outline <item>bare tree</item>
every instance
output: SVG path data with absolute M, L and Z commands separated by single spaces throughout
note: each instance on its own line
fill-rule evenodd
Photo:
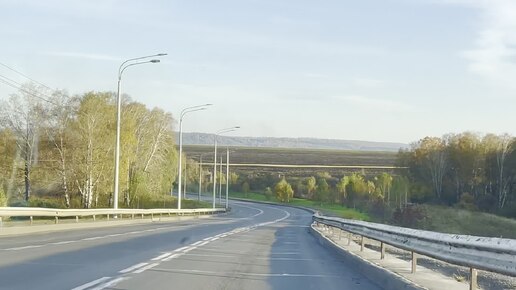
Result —
M 12 94 L 8 100 L 3 102 L 1 110 L 1 114 L 4 124 L 14 132 L 16 136 L 16 144 L 20 151 L 21 158 L 23 159 L 23 172 L 25 189 L 24 196 L 25 200 L 29 201 L 31 194 L 31 174 L 33 165 L 37 163 L 38 155 L 38 144 L 43 112 L 43 107 L 40 95 L 41 93 L 37 87 L 33 84 L 27 84 L 22 87 L 18 93 Z

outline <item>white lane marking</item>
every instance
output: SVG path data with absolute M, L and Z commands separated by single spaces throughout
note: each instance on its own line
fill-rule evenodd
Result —
M 181 252 L 186 253 L 193 250 L 197 248 L 198 247 L 190 247 L 186 249 Z
M 205 241 L 201 243 L 197 246 L 199 247 L 203 246 L 209 243 L 209 241 Z
M 211 257 L 228 258 L 236 258 L 239 256 L 233 255 L 229 255 L 211 254 L 185 254 L 185 256 L 192 256 L 207 257 Z
M 122 281 L 129 278 L 130 277 L 121 277 L 114 279 L 110 281 L 100 285 L 94 288 L 89 289 L 91 290 L 101 290 L 106 288 L 109 287 L 113 286 Z
M 175 252 L 179 252 L 183 250 L 188 248 L 188 246 L 184 246 L 184 247 L 179 248 L 173 251 Z
M 312 274 L 290 273 L 260 273 L 238 272 L 230 273 L 236 277 L 243 276 L 247 276 L 270 277 L 303 277 L 320 278 L 337 277 L 341 277 L 337 275 Z M 168 268 L 162 268 L 170 272 L 189 273 L 205 274 L 220 275 L 227 275 L 227 273 L 223 272 L 188 269 Z
M 93 237 L 81 239 L 83 241 L 89 241 L 93 240 L 102 239 L 106 237 L 104 236 L 99 236 L 97 237 Z
M 151 260 L 156 261 L 156 260 L 160 260 L 167 257 L 168 256 L 172 254 L 171 252 L 166 252 L 168 253 L 165 253 L 156 257 L 151 259 Z
M 30 246 L 26 246 L 10 248 L 4 249 L 4 250 L 8 251 L 12 251 L 28 249 L 43 247 L 45 245 L 34 245 Z
M 93 281 L 87 283 L 74 288 L 71 290 L 83 290 L 95 285 L 99 284 L 105 281 L 110 279 L 112 277 L 104 277 L 97 279 Z
M 198 241 L 194 243 L 193 242 L 192 246 L 196 246 L 202 243 L 204 241 Z
M 135 265 L 134 265 L 125 269 L 119 271 L 119 273 L 125 273 L 130 272 L 134 270 L 144 266 L 148 264 L 149 263 L 140 263 Z
M 176 253 L 178 254 L 174 254 L 162 260 L 163 261 L 169 261 L 175 258 L 179 257 L 183 255 L 183 253 Z
M 264 211 L 258 208 L 253 207 L 249 206 L 246 206 L 239 203 L 238 206 L 251 209 L 252 209 L 260 211 L 256 214 L 252 216 L 246 218 L 248 218 L 248 219 L 256 217 L 264 213 Z
M 110 234 L 104 237 L 115 237 L 125 235 L 128 233 L 119 233 L 117 234 Z
M 154 264 L 150 264 L 144 267 L 138 269 L 131 273 L 137 274 L 141 273 L 154 267 L 160 264 L 158 263 L 152 263 Z
M 53 245 L 60 245 L 74 243 L 78 241 L 72 240 L 70 241 L 65 241 L 50 243 Z

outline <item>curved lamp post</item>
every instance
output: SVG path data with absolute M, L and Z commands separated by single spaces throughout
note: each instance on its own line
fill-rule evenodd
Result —
M 178 175 L 179 173 L 178 180 L 178 209 L 181 209 L 181 205 L 182 195 L 181 191 L 182 175 L 182 126 L 183 118 L 189 113 L 197 111 L 206 110 L 208 106 L 210 106 L 213 104 L 203 104 L 205 105 L 194 106 L 186 108 L 181 111 L 179 123 L 179 154 Z M 173 188 L 172 186 L 171 195 L 172 195 Z
M 216 182 L 217 162 L 217 137 L 222 134 L 234 131 L 240 128 L 239 126 L 234 126 L 236 127 L 233 127 L 222 129 L 216 132 L 214 138 L 214 160 L 213 181 L 213 208 L 215 208 L 216 204 Z
M 118 72 L 117 104 L 116 129 L 115 163 L 114 182 L 113 203 L 113 208 L 118 209 L 119 182 L 119 170 L 120 148 L 120 131 L 121 109 L 121 85 L 122 75 L 125 70 L 129 67 L 137 65 L 152 63 L 158 63 L 161 61 L 158 59 L 153 59 L 146 61 L 138 61 L 144 59 L 156 57 L 166 56 L 166 53 L 162 53 L 158 54 L 152 55 L 129 59 L 124 61 L 120 66 Z

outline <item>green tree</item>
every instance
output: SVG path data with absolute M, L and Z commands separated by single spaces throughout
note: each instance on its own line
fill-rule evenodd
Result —
M 380 198 L 383 199 L 386 204 L 389 205 L 390 203 L 391 196 L 390 195 L 393 179 L 393 178 L 390 174 L 386 173 L 383 173 L 375 177 L 375 186 L 377 191 Z
M 315 197 L 313 196 L 317 188 L 317 182 L 314 176 L 311 176 L 305 179 L 305 180 L 308 197 L 309 199 L 313 199 Z
M 293 196 L 294 192 L 291 186 L 286 180 L 285 178 L 282 178 L 275 186 L 274 190 L 277 198 L 280 202 L 286 202 L 288 203 Z
M 322 202 L 326 202 L 330 201 L 329 198 L 329 186 L 325 178 L 319 178 L 317 181 L 316 192 L 315 196 L 315 200 L 316 200 L 322 203 Z
M 338 194 L 341 204 L 345 204 L 344 203 L 347 197 L 347 193 L 346 188 L 349 183 L 349 177 L 347 176 L 343 176 L 339 181 L 336 186 Z

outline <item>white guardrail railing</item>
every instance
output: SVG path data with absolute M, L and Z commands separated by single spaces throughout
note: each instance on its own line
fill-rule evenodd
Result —
M 104 216 L 108 219 L 115 216 L 119 218 L 128 217 L 133 219 L 137 216 L 145 217 L 143 216 L 149 216 L 152 218 L 156 215 L 191 215 L 214 214 L 227 212 L 225 208 L 216 208 L 180 209 L 109 209 L 105 208 L 99 209 L 60 209 L 46 208 L 24 207 L 0 207 L 0 226 L 2 223 L 2 218 L 11 217 L 29 217 L 32 225 L 33 217 L 54 217 L 56 225 L 60 218 L 69 217 L 75 217 L 76 221 L 79 221 L 79 217 L 87 217 L 91 216 L 94 220 L 99 216 Z
M 412 252 L 412 272 L 415 273 L 417 262 L 417 254 L 426 256 L 452 264 L 470 268 L 470 289 L 477 289 L 477 269 L 516 277 L 516 240 L 500 238 L 471 236 L 467 235 L 448 234 L 393 226 L 388 225 L 323 216 L 316 213 L 312 216 L 314 222 L 337 228 L 348 233 L 348 246 L 352 239 L 352 234 L 360 236 L 360 243 L 362 252 L 364 247 L 364 237 L 381 242 L 380 251 L 381 259 L 385 258 L 385 244 L 408 251 Z

